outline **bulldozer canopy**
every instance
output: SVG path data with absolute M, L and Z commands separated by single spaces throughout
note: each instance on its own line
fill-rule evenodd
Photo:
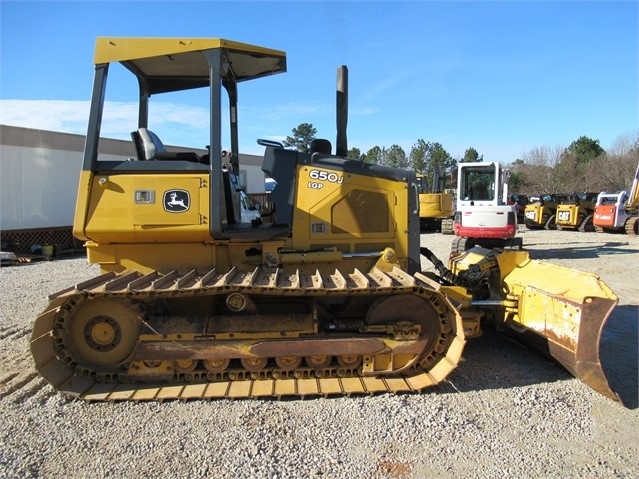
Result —
M 221 49 L 227 65 L 237 82 L 253 79 L 286 71 L 286 52 L 222 39 L 156 38 L 99 37 L 96 41 L 94 60 L 95 65 L 116 62 L 121 63 L 145 82 L 147 91 L 151 94 L 209 86 L 210 65 L 206 57 L 201 52 L 214 49 Z

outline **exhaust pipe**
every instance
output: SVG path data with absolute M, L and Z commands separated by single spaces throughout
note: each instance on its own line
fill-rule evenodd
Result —
M 348 153 L 347 138 L 348 104 L 348 70 L 347 66 L 343 65 L 337 68 L 337 86 L 336 109 L 337 118 L 336 119 L 337 128 L 336 151 L 336 155 L 339 156 L 346 157 Z

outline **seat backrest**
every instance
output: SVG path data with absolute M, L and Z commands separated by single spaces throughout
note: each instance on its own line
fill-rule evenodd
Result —
M 264 157 L 262 165 L 262 169 L 269 177 L 274 179 L 277 183 L 275 187 L 270 194 L 271 200 L 274 206 L 276 224 L 292 226 L 292 218 L 294 198 L 295 180 L 296 167 L 298 160 L 298 152 L 281 148 L 276 148 L 268 146 L 265 151 Z
M 136 131 L 131 132 L 132 141 L 133 141 L 135 148 L 138 160 L 142 161 L 146 160 L 143 143 L 138 130 L 134 130 Z
M 149 160 L 153 158 L 158 153 L 167 152 L 163 144 L 157 135 L 153 132 L 145 128 L 141 128 L 137 130 L 138 134 L 142 143 L 142 148 L 144 155 L 143 159 Z

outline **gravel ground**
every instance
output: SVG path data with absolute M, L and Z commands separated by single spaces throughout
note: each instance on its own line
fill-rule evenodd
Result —
M 171 401 L 163 403 L 86 403 L 61 396 L 36 374 L 27 347 L 34 318 L 47 305 L 46 296 L 98 273 L 81 258 L 1 268 L 0 273 L 0 358 L 0 477 L 130 478 L 145 477 L 281 478 L 296 477 L 347 478 L 493 478 L 516 477 L 550 478 L 639 477 L 637 346 L 639 312 L 636 277 L 639 260 L 639 238 L 622 235 L 569 232 L 519 231 L 533 257 L 599 274 L 621 299 L 605 328 L 601 353 L 605 371 L 627 407 L 600 396 L 555 364 L 491 332 L 467 343 L 463 361 L 442 385 L 420 394 L 276 400 Z M 421 241 L 445 261 L 453 237 L 426 233 Z

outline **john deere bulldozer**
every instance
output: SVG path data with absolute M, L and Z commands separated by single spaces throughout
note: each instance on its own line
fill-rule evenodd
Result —
M 264 140 L 263 171 L 278 182 L 272 193 L 275 223 L 242 223 L 235 179 L 239 175 L 238 92 L 241 83 L 285 72 L 287 56 L 281 51 L 221 39 L 149 38 L 97 38 L 94 85 L 74 223 L 74 235 L 85 242 L 88 262 L 100 265 L 101 275 L 49 296 L 50 303 L 35 321 L 31 349 L 37 370 L 57 391 L 90 401 L 306 396 L 418 391 L 441 383 L 459 364 L 466 340 L 478 335 L 489 324 L 548 354 L 600 393 L 615 398 L 602 371 L 598 353 L 601 330 L 618 298 L 594 275 L 532 260 L 522 251 L 497 252 L 476 247 L 454 256 L 447 267 L 420 243 L 418 192 L 414 173 L 346 159 L 347 69 L 338 68 L 336 148 L 325 141 L 311 154 L 288 150 L 275 141 Z M 161 124 L 163 108 L 154 108 L 150 101 L 169 92 L 204 89 L 210 109 L 208 143 L 170 152 L 150 127 Z M 139 105 L 129 158 L 98 155 L 108 73 L 119 63 L 135 80 Z M 420 253 L 434 263 L 437 273 L 420 273 Z

